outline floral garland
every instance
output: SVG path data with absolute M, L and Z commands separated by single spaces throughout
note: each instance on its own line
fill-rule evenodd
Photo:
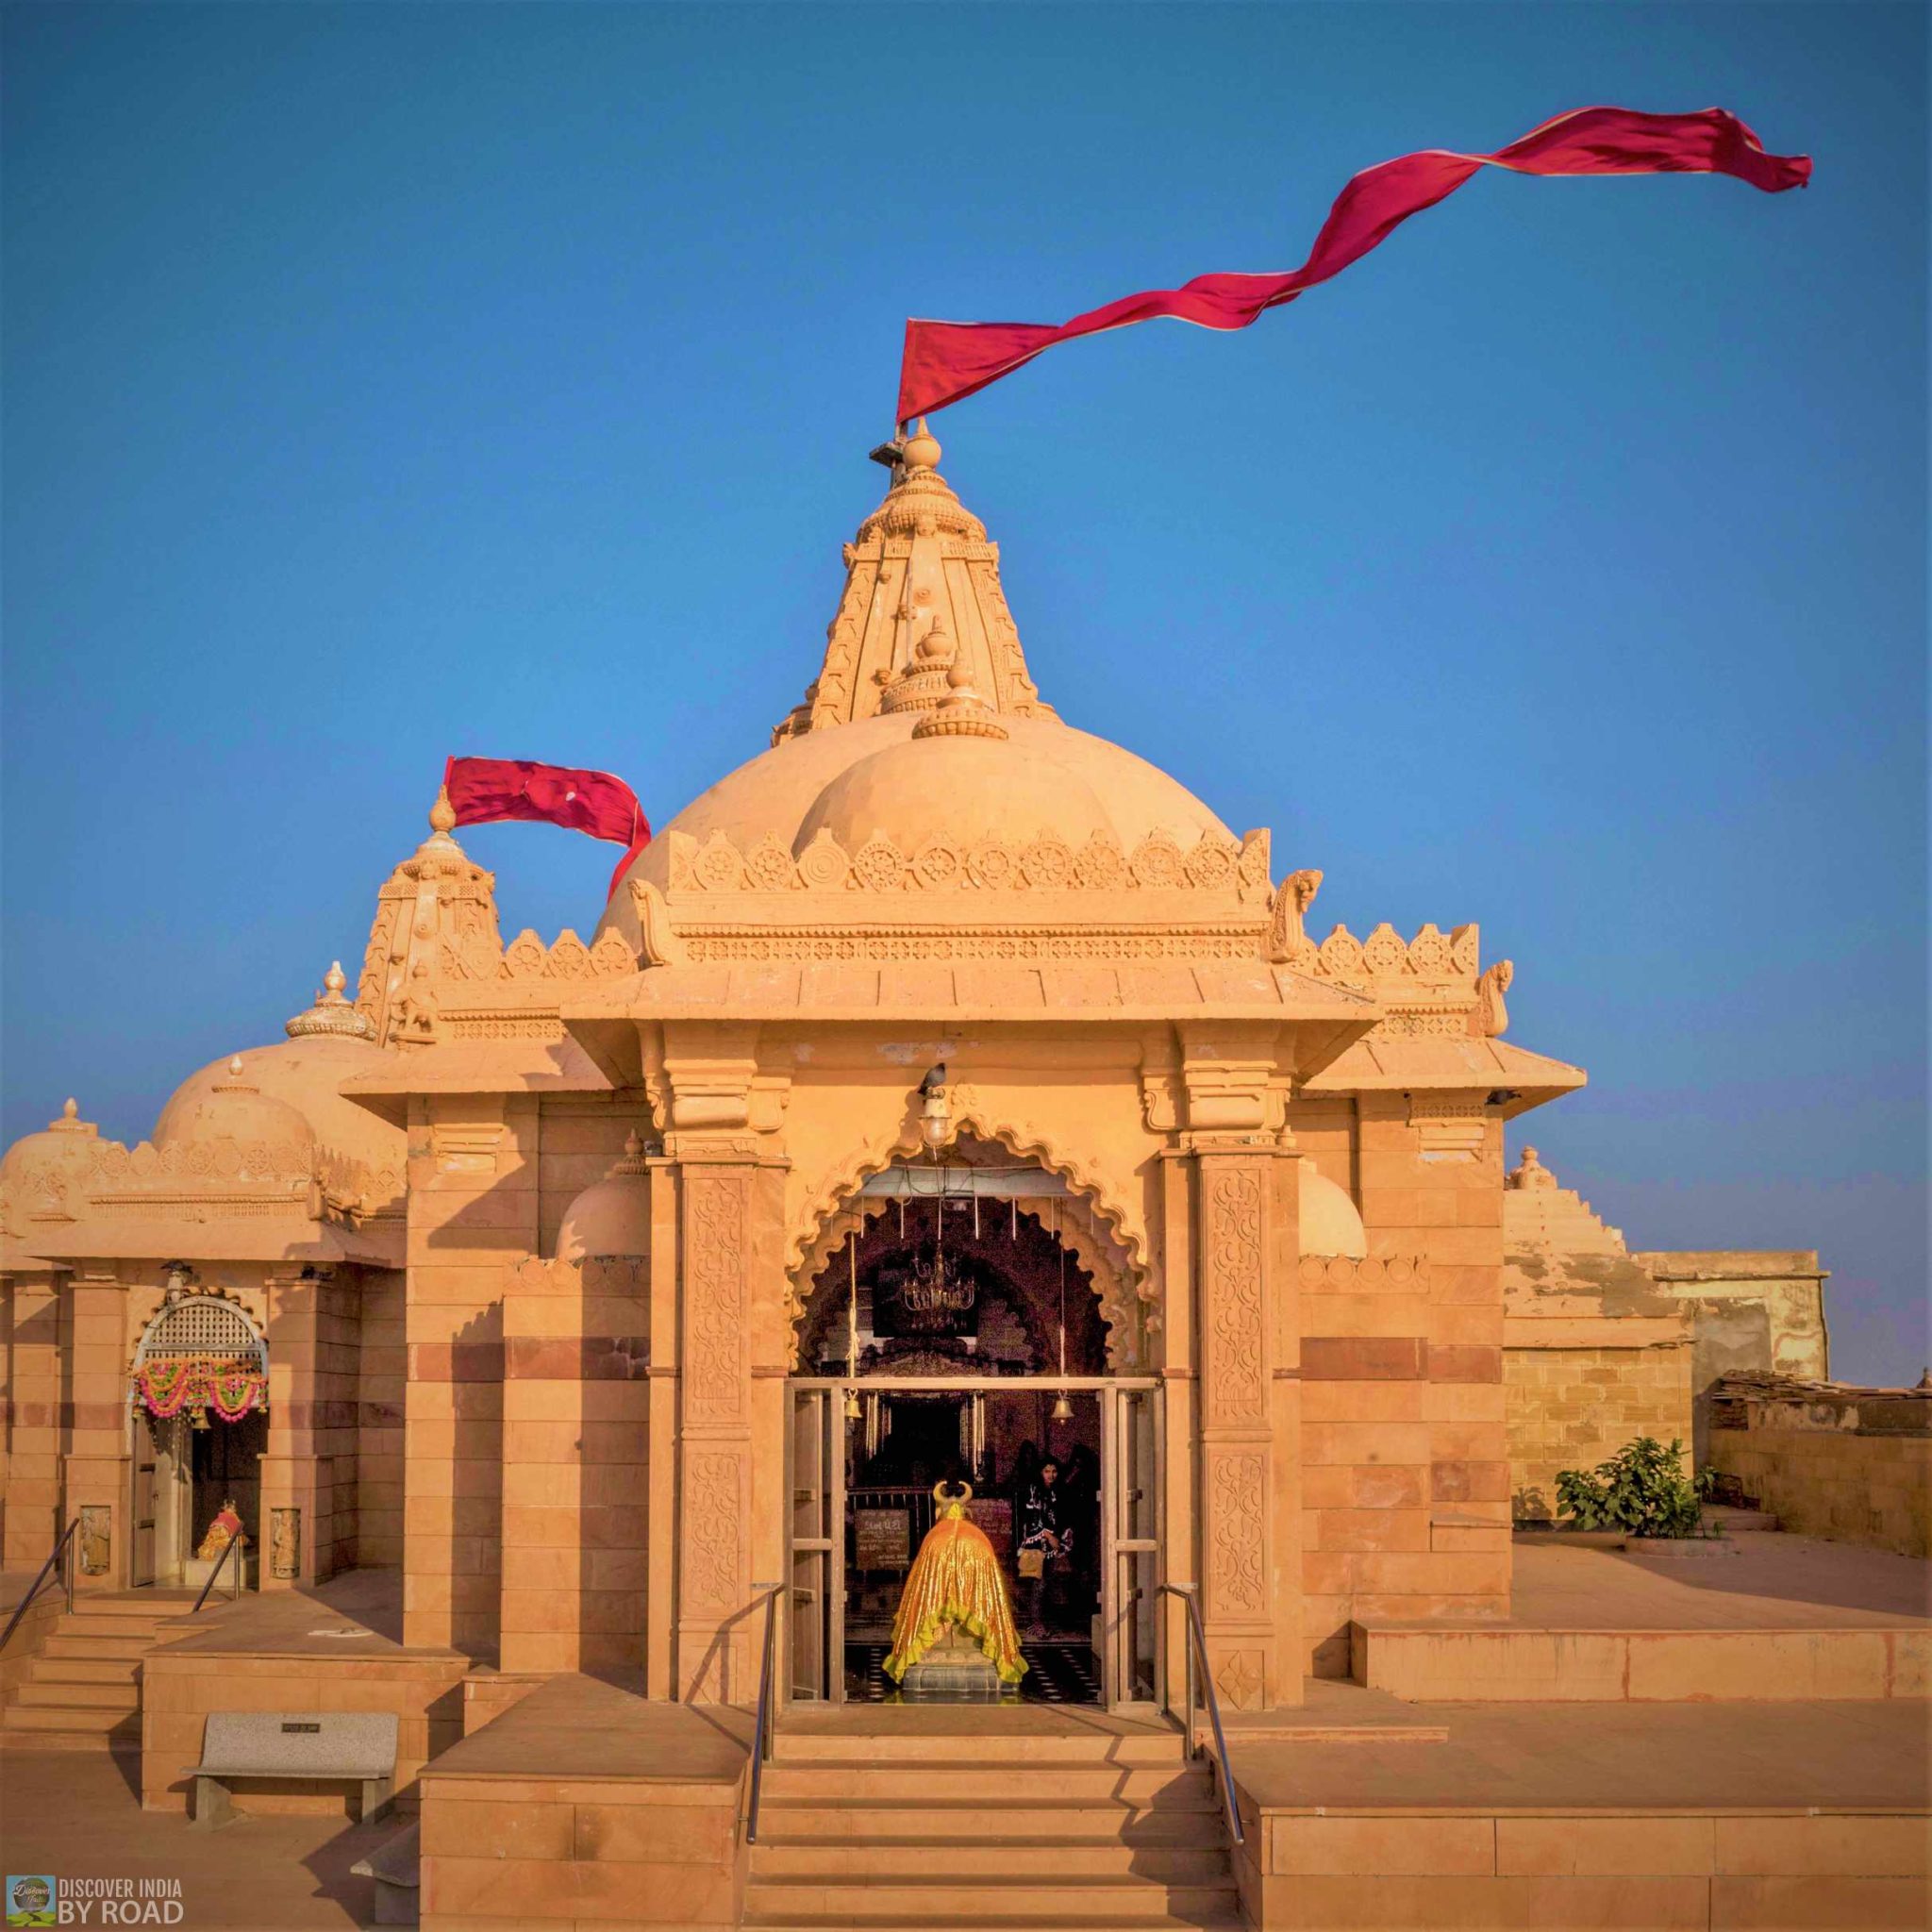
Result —
M 241 1363 L 196 1357 L 159 1357 L 139 1363 L 134 1374 L 136 1399 L 156 1420 L 168 1420 L 190 1408 L 196 1425 L 206 1425 L 206 1411 L 211 1407 L 222 1421 L 235 1423 L 257 1407 L 266 1407 L 266 1375 Z

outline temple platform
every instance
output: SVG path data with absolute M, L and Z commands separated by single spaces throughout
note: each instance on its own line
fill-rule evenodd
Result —
M 1545 1538 L 1520 1544 L 1515 1551 L 1512 1613 L 1507 1620 L 1456 1624 L 1362 1619 L 1352 1633 L 1352 1674 L 1363 1685 L 1412 1702 L 1588 1702 L 1923 1698 L 1932 1693 L 1932 1565 L 1891 1553 L 1782 1534 L 1747 1532 L 1714 1544 L 1659 1548 L 1657 1553 L 1553 1546 Z

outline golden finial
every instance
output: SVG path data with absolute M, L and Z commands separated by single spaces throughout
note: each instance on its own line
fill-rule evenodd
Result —
M 450 801 L 446 786 L 440 786 L 438 794 L 428 815 L 428 822 L 433 831 L 445 836 L 452 831 L 457 823 L 456 813 Z

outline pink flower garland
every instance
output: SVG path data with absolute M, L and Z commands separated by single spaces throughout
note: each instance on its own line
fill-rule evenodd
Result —
M 197 1414 L 209 1407 L 225 1422 L 237 1422 L 258 1407 L 266 1407 L 266 1377 L 260 1373 L 234 1362 L 217 1363 L 203 1357 L 158 1357 L 140 1364 L 135 1373 L 136 1394 L 151 1415 L 159 1420 L 172 1419 L 191 1405 Z

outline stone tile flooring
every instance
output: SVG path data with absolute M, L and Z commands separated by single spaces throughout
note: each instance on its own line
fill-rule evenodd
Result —
M 0 1870 L 81 1877 L 179 1878 L 184 1910 L 182 1932 L 223 1927 L 225 1932 L 311 1932 L 311 1928 L 362 1927 L 373 1924 L 373 1880 L 352 1876 L 349 1866 L 404 1826 L 395 1820 L 352 1827 L 342 1816 L 248 1816 L 215 1834 L 194 1832 L 181 1813 L 143 1812 L 129 1783 L 135 1760 L 89 1754 L 8 1752 L 0 1765 Z

